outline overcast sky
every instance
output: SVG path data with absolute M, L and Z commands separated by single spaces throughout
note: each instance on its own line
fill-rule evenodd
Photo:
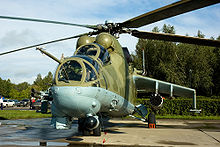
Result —
M 0 0 L 0 15 L 44 19 L 74 23 L 85 24 L 99 24 L 104 23 L 105 20 L 111 20 L 114 22 L 123 22 L 131 18 L 177 1 L 171 0 L 105 0 L 54 0 Z M 0 19 L 0 52 L 8 51 L 14 49 L 60 38 L 72 36 L 90 31 L 89 29 L 76 27 L 50 24 L 9 20 Z M 12 82 L 17 84 L 25 81 L 31 84 L 39 73 L 44 76 L 50 71 L 54 72 L 57 65 L 58 64 L 33 48 L 26 51 L 22 51 L 2 56 L 0 56 L 0 77 L 3 79 L 11 79 Z M 151 31 L 157 25 L 160 29 L 165 24 L 169 24 L 174 26 L 177 34 L 183 35 L 188 34 L 191 36 L 195 36 L 198 30 L 202 31 L 206 38 L 214 37 L 215 38 L 220 35 L 220 4 L 215 5 L 164 20 L 139 28 L 141 30 Z M 76 44 L 76 39 L 43 46 L 47 51 L 59 58 L 60 58 L 63 52 L 65 56 L 70 56 L 74 53 Z M 121 35 L 119 40 L 122 46 L 127 46 L 133 53 L 137 42 L 137 38 L 127 35 Z

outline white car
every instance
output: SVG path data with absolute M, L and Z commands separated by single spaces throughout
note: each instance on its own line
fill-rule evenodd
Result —
M 13 100 L 5 99 L 3 101 L 3 107 L 14 107 L 15 103 Z

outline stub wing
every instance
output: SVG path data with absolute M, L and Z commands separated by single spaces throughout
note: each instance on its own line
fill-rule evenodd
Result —
M 178 85 L 166 82 L 151 78 L 139 75 L 133 75 L 133 79 L 136 86 L 137 91 L 140 92 L 144 92 L 148 93 L 150 92 L 154 93 L 158 93 L 162 95 L 164 95 L 162 94 L 168 95 L 171 97 L 184 97 L 193 98 L 193 108 L 195 111 L 196 107 L 196 91 L 197 90 L 193 89 Z

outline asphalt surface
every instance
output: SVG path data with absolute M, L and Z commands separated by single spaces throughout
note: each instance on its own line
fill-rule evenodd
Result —
M 87 136 L 82 136 L 82 134 L 78 132 L 77 126 L 77 120 L 75 120 L 70 130 L 56 130 L 51 127 L 49 118 L 42 119 L 14 120 L 0 120 L 0 146 L 46 146 L 44 145 L 51 146 L 94 146 L 136 146 L 203 146 L 220 146 L 220 120 L 204 120 L 200 121 L 196 120 L 165 120 L 163 119 L 157 120 L 157 128 L 153 129 L 147 128 L 147 124 L 143 122 L 134 120 L 128 120 L 114 119 L 105 124 L 104 130 L 101 137 Z

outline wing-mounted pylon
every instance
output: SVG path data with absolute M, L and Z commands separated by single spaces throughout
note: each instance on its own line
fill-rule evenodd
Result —
M 192 108 L 190 111 L 196 112 L 200 112 L 202 110 L 197 110 L 196 103 L 196 91 L 197 90 L 193 89 L 178 85 L 167 82 L 166 82 L 151 78 L 139 75 L 133 75 L 133 78 L 137 91 L 142 92 L 159 94 L 163 94 L 168 95 L 171 97 L 184 97 L 191 98 L 193 99 Z

